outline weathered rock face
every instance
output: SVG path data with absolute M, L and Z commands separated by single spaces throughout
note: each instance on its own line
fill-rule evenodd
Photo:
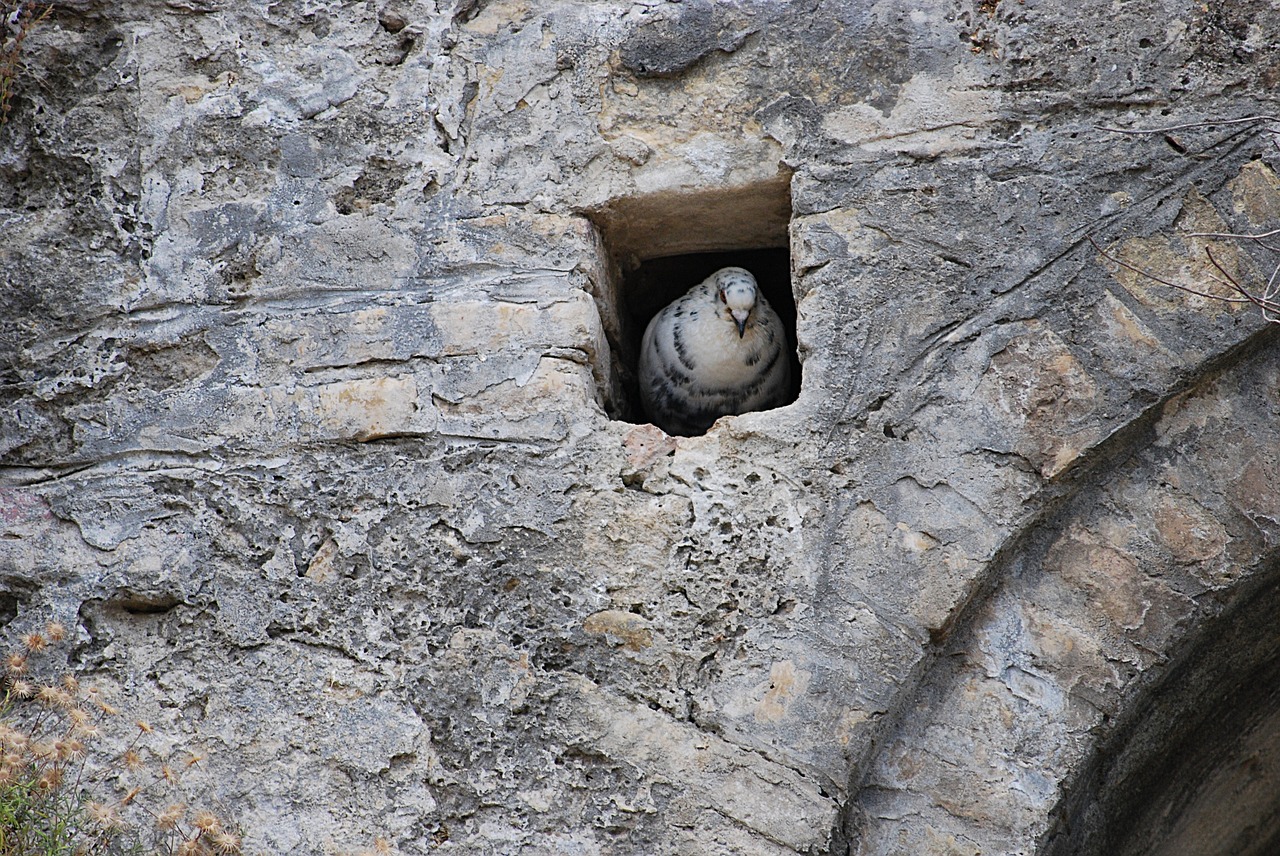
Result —
M 1262 246 L 1194 234 L 1280 228 L 1278 152 L 1263 124 L 1212 125 L 1132 137 L 1099 128 L 1177 126 L 1277 112 L 1280 12 L 1263 0 L 1059 4 L 997 0 L 873 4 L 468 2 L 74 3 L 61 4 L 27 42 L 14 113 L 0 132 L 1 407 L 0 616 L 11 639 L 52 616 L 77 629 L 71 662 L 165 732 L 211 751 L 190 784 L 236 814 L 253 853 L 321 853 L 361 847 L 380 834 L 404 853 L 1176 853 L 1199 833 L 1160 819 L 1163 805 L 1192 806 L 1187 824 L 1211 830 L 1229 775 L 1193 793 L 1160 792 L 1161 746 L 1143 718 L 1192 743 L 1220 704 L 1264 713 L 1268 698 L 1238 691 L 1274 659 L 1274 647 L 1224 630 L 1275 577 L 1280 528 L 1280 347 L 1255 311 L 1176 292 L 1101 259 L 1088 236 L 1123 260 L 1213 291 L 1213 258 L 1242 283 L 1264 283 L 1275 260 Z M 794 405 L 723 420 L 704 437 L 674 440 L 626 420 L 637 327 L 629 270 L 648 256 L 789 247 L 803 383 Z M 1225 854 L 1273 851 L 1275 829 L 1262 824 Z M 1143 844 L 1113 826 L 1123 816 L 1151 833 Z M 1234 655 L 1231 688 L 1211 680 Z

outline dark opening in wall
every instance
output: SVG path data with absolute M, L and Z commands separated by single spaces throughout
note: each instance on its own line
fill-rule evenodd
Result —
M 792 289 L 788 229 L 791 215 L 788 173 L 768 182 L 739 188 L 691 193 L 668 193 L 618 200 L 588 214 L 600 230 L 608 259 L 607 270 L 599 275 L 597 302 L 613 354 L 613 389 L 605 391 L 606 407 L 613 418 L 638 423 L 649 422 L 641 405 L 637 375 L 642 336 L 648 323 L 664 307 L 721 268 L 735 266 L 752 272 L 762 293 L 782 321 L 786 337 L 784 356 L 792 364 L 791 387 L 783 404 L 794 401 L 800 390 L 800 364 L 796 354 L 796 307 Z

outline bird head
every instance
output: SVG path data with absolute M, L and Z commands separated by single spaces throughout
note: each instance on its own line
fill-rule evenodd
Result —
M 720 270 L 713 275 L 718 289 L 718 299 L 725 307 L 738 329 L 740 338 L 744 336 L 747 322 L 757 302 L 757 285 L 754 276 L 744 268 L 729 267 Z

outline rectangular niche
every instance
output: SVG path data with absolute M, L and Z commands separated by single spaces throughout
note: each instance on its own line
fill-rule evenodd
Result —
M 800 368 L 795 345 L 796 308 L 792 288 L 789 244 L 790 200 L 790 173 L 785 173 L 769 181 L 741 187 L 690 192 L 666 192 L 615 200 L 587 214 L 600 231 L 609 263 L 596 300 L 610 344 L 620 387 L 608 402 L 610 417 L 639 424 L 647 421 L 639 402 L 637 371 L 641 339 L 648 323 L 661 309 L 720 268 L 736 265 L 752 272 L 760 289 L 781 319 L 787 333 L 787 356 L 792 362 L 793 388 L 787 402 L 794 400 L 800 389 Z

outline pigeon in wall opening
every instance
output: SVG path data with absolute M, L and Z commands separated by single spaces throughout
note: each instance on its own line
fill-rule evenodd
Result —
M 642 405 L 649 420 L 669 434 L 689 436 L 702 434 L 721 416 L 778 407 L 789 399 L 792 380 L 786 332 L 779 317 L 760 292 L 754 276 L 742 267 L 723 267 L 661 310 L 649 323 L 642 340 L 639 374 Z

